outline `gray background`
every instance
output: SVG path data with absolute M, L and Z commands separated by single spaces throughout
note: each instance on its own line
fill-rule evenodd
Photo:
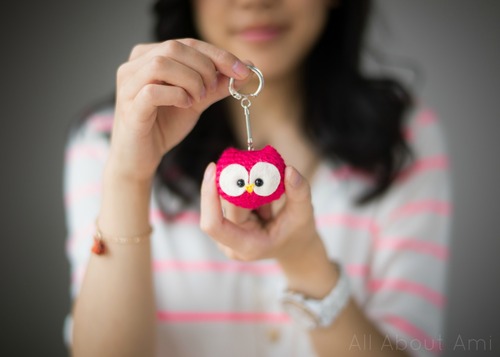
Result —
M 116 68 L 126 57 L 134 43 L 150 40 L 150 1 L 92 0 L 77 2 L 49 0 L 4 4 L 0 18 L 1 33 L 0 86 L 1 90 L 0 155 L 2 166 L 0 176 L 0 208 L 1 335 L 0 354 L 7 356 L 63 356 L 67 354 L 62 342 L 62 320 L 69 309 L 69 269 L 64 250 L 65 233 L 62 188 L 63 151 L 67 125 L 91 103 L 112 92 Z M 463 0 L 378 0 L 377 23 L 373 38 L 392 62 L 409 59 L 422 75 L 417 83 L 403 70 L 398 73 L 416 86 L 417 96 L 439 114 L 447 135 L 454 177 L 455 212 L 445 340 L 449 349 L 445 356 L 497 356 L 500 350 L 499 308 L 500 232 L 497 215 L 500 196 L 499 140 L 500 98 L 498 91 L 500 82 L 500 2 L 496 0 L 467 1 Z M 476 351 L 475 339 L 486 342 L 486 351 Z M 467 348 L 453 348 L 460 337 Z

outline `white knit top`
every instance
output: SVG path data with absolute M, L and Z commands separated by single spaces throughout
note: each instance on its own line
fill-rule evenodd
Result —
M 407 348 L 414 356 L 436 356 L 443 347 L 442 322 L 446 299 L 446 272 L 452 207 L 450 199 L 449 164 L 441 131 L 434 112 L 421 108 L 409 122 L 406 129 L 406 136 L 414 153 L 414 161 L 402 172 L 388 192 L 379 199 L 361 206 L 354 204 L 355 199 L 370 183 L 369 179 L 345 166 L 322 162 L 312 183 L 312 197 L 317 226 L 331 259 L 340 262 L 348 274 L 354 299 L 386 337 L 386 348 Z M 281 308 L 277 296 L 286 286 L 278 265 L 273 260 L 245 263 L 228 260 L 199 228 L 199 204 L 186 205 L 156 180 L 152 193 L 150 220 L 154 230 L 152 241 L 153 270 L 157 304 L 158 356 L 226 357 L 275 356 L 315 356 L 307 334 L 294 325 Z M 100 206 L 101 180 L 110 143 L 104 134 L 112 129 L 113 111 L 103 111 L 93 115 L 68 139 L 64 177 L 66 213 L 68 234 L 67 253 L 72 269 L 71 295 L 77 297 L 90 253 L 95 220 Z M 354 335 L 350 344 L 353 349 L 371 349 L 370 336 Z M 71 316 L 67 316 L 66 339 L 70 344 Z

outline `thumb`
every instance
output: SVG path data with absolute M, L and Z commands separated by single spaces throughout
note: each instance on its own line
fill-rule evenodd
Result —
M 311 194 L 310 186 L 306 179 L 292 166 L 287 166 L 285 170 L 285 181 L 286 203 L 285 209 L 293 215 L 303 215 L 308 210 L 312 211 Z

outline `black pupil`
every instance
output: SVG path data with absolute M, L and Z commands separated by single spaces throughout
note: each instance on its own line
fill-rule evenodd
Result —
M 246 186 L 245 185 L 245 183 L 243 179 L 239 179 L 238 181 L 237 179 L 237 186 L 242 187 Z
M 262 179 L 258 178 L 255 180 L 255 184 L 257 187 L 261 187 L 264 183 Z

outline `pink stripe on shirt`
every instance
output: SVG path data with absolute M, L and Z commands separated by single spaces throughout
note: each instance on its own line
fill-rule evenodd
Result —
M 332 177 L 337 180 L 342 180 L 357 179 L 368 182 L 372 182 L 373 178 L 368 174 L 367 173 L 347 165 L 344 165 L 336 169 L 331 172 Z
M 90 128 L 94 131 L 101 132 L 109 132 L 111 131 L 113 126 L 114 116 L 112 115 L 95 115 L 88 120 Z
M 204 272 L 227 273 L 238 273 L 260 275 L 272 275 L 281 274 L 282 270 L 278 263 L 274 262 L 270 263 L 243 263 L 232 261 L 192 261 L 170 260 L 157 260 L 153 262 L 153 270 L 158 273 L 163 272 Z M 370 269 L 368 265 L 364 264 L 347 264 L 346 269 L 347 274 L 352 277 L 363 277 L 367 275 Z
M 423 109 L 425 110 L 420 111 L 413 122 L 413 125 L 410 127 L 406 127 L 404 131 L 404 135 L 407 141 L 413 141 L 415 138 L 415 131 L 420 128 L 431 124 L 435 124 L 437 121 L 437 116 L 432 110 L 428 109 Z
M 447 260 L 449 255 L 448 246 L 432 242 L 429 242 L 413 238 L 406 238 L 402 237 L 394 238 L 388 238 L 386 237 L 377 239 L 374 245 L 375 249 L 406 250 L 411 251 L 416 253 L 425 254 L 431 255 L 440 260 Z
M 86 198 L 89 196 L 98 194 L 101 192 L 102 186 L 101 182 L 93 182 L 79 187 L 65 194 L 65 201 L 66 209 L 73 205 L 78 201 Z
M 65 158 L 66 163 L 76 160 L 83 159 L 87 158 L 100 161 L 100 162 L 104 162 L 108 156 L 109 150 L 105 147 L 95 145 L 91 145 L 85 144 L 87 145 L 76 145 L 78 146 L 67 148 Z
M 373 280 L 369 282 L 368 287 L 369 290 L 375 293 L 379 292 L 381 290 L 394 290 L 407 293 L 421 297 L 438 307 L 441 308 L 445 305 L 446 301 L 445 296 L 438 292 L 424 285 L 414 282 L 406 280 L 400 279 L 380 279 L 378 280 Z
M 262 263 L 255 264 L 247 263 L 216 261 L 190 261 L 168 260 L 163 261 L 156 261 L 153 263 L 153 267 L 156 272 L 165 271 L 203 272 L 204 271 L 211 272 L 234 273 L 247 273 L 259 275 L 277 274 L 281 272 L 281 269 L 277 263 L 262 264 Z
M 415 124 L 418 126 L 423 126 L 436 123 L 437 121 L 437 116 L 435 112 L 429 109 L 423 109 L 417 116 L 415 119 Z
M 346 267 L 346 272 L 348 276 L 353 277 L 357 276 L 358 277 L 364 277 L 368 275 L 370 271 L 370 267 L 366 264 L 348 264 Z
M 451 207 L 450 203 L 446 201 L 434 200 L 423 200 L 421 201 L 410 202 L 398 208 L 393 212 L 389 215 L 389 219 L 393 220 L 402 216 L 409 216 L 417 214 L 425 213 L 429 213 L 444 216 L 448 216 L 451 212 Z
M 209 261 L 195 261 L 165 260 L 158 260 L 153 262 L 153 269 L 155 273 L 170 272 L 194 272 L 227 273 L 265 275 L 272 275 L 281 274 L 282 270 L 277 263 L 261 264 L 231 262 Z M 347 274 L 352 277 L 364 277 L 368 275 L 369 270 L 369 266 L 365 264 L 348 264 L 346 267 Z M 72 282 L 80 284 L 84 269 L 79 273 L 75 273 L 72 277 Z
M 445 170 L 449 168 L 449 160 L 447 156 L 441 155 L 437 155 L 435 156 L 427 157 L 416 161 L 410 166 L 399 173 L 395 181 L 399 183 L 409 179 L 416 175 L 427 171 L 440 170 Z
M 183 311 L 157 311 L 157 317 L 161 322 L 180 323 L 190 323 L 194 322 L 199 323 L 290 323 L 290 318 L 284 313 L 271 313 L 249 312 L 205 312 Z
M 377 223 L 373 219 L 349 214 L 330 214 L 326 215 L 321 215 L 316 218 L 316 222 L 319 227 L 325 226 L 338 225 L 345 226 L 351 228 L 369 231 L 375 237 L 378 233 L 379 229 Z

